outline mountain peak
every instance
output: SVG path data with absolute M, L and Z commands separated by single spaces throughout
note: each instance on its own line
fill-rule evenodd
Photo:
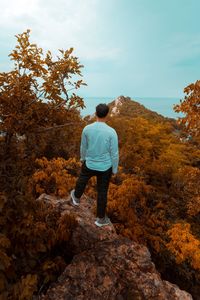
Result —
M 111 113 L 110 116 L 113 117 L 117 116 L 129 118 L 141 117 L 145 118 L 149 120 L 160 122 L 172 120 L 161 115 L 156 112 L 146 108 L 145 106 L 130 98 L 131 97 L 126 97 L 121 95 L 114 100 L 109 104 Z

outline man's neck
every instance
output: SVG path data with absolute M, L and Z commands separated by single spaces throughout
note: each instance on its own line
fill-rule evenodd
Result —
M 106 122 L 106 118 L 98 118 L 97 116 L 97 122 L 101 122 L 105 123 Z

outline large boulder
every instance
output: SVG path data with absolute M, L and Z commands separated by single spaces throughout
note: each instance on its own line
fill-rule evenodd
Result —
M 75 217 L 76 225 L 72 233 L 70 241 L 70 248 L 72 253 L 75 254 L 80 253 L 85 250 L 93 247 L 97 242 L 111 239 L 117 237 L 117 235 L 113 225 L 108 226 L 104 229 L 98 227 L 94 224 L 95 220 L 95 200 L 94 200 L 83 195 L 80 207 L 75 207 L 71 205 L 70 198 L 56 198 L 55 196 L 51 196 L 46 194 L 42 194 L 36 201 L 42 201 L 46 206 L 50 205 L 54 207 L 54 210 L 50 210 L 53 212 L 58 211 L 61 216 L 65 214 L 69 215 L 73 215 Z
M 114 227 L 112 225 L 101 228 L 96 227 L 94 223 L 95 218 L 94 201 L 82 196 L 82 202 L 80 206 L 76 208 L 70 205 L 70 199 L 59 199 L 43 194 L 37 201 L 51 202 L 58 209 L 62 211 L 62 214 L 74 214 L 77 224 L 74 230 L 70 241 L 74 255 L 72 262 L 68 265 L 63 273 L 58 279 L 48 290 L 46 294 L 40 298 L 44 300 L 83 300 L 100 300 L 147 299 L 152 299 L 187 300 L 192 299 L 191 295 L 186 292 L 181 290 L 175 285 L 161 279 L 160 274 L 156 271 L 155 266 L 152 262 L 150 254 L 146 247 L 116 234 Z

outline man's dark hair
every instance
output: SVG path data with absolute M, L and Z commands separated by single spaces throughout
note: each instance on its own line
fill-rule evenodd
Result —
M 96 113 L 97 117 L 102 118 L 106 117 L 109 111 L 109 106 L 105 104 L 100 104 L 96 106 Z

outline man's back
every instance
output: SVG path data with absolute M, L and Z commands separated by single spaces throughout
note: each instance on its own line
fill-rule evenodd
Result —
M 81 140 L 81 160 L 85 162 L 81 165 L 81 171 L 76 183 L 75 189 L 71 190 L 71 198 L 72 204 L 76 206 L 80 205 L 80 199 L 84 192 L 86 186 L 91 177 L 96 176 L 97 180 L 97 206 L 96 217 L 95 225 L 100 227 L 112 224 L 110 220 L 106 214 L 107 198 L 107 194 L 109 186 L 110 179 L 113 173 L 117 173 L 119 157 L 118 152 L 118 139 L 116 131 L 105 123 L 109 112 L 109 106 L 101 103 L 96 108 L 96 114 L 97 120 L 98 121 L 86 126 L 83 130 Z
M 88 168 L 95 170 L 104 171 L 109 169 L 112 165 L 113 173 L 117 173 L 118 163 L 118 138 L 115 130 L 104 122 L 95 122 L 89 125 L 88 125 L 83 129 L 81 143 L 81 160 L 86 160 L 86 164 Z

